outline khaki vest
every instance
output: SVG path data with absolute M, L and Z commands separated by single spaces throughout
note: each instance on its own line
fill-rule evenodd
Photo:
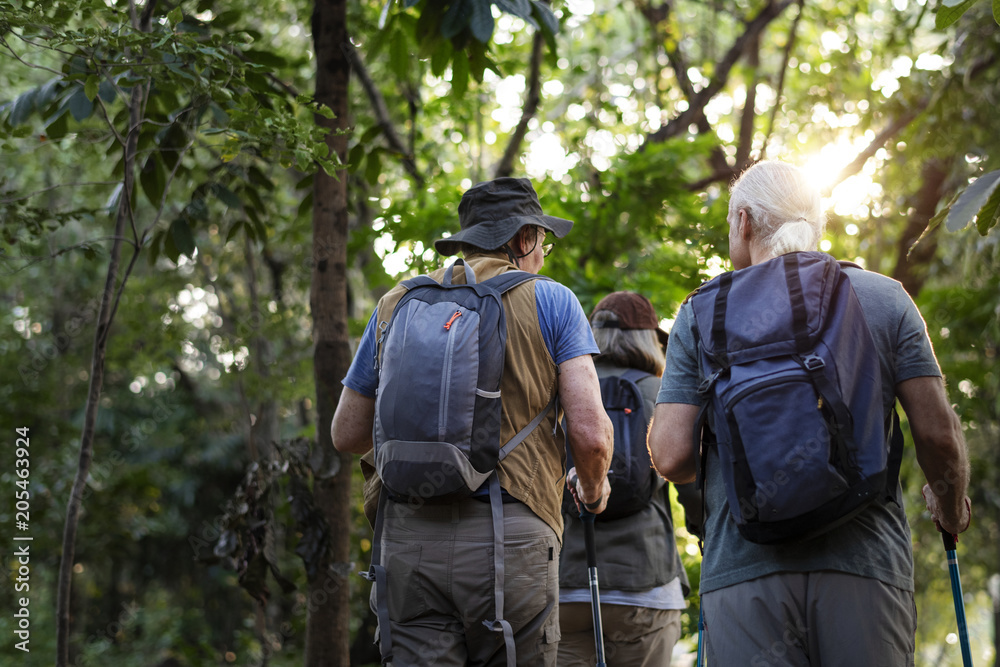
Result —
M 507 291 L 503 298 L 507 327 L 506 356 L 501 388 L 501 443 L 508 441 L 546 407 L 557 390 L 557 368 L 544 342 L 536 310 L 534 280 Z M 563 531 L 561 506 L 565 470 L 565 446 L 561 429 L 553 436 L 557 415 L 551 410 L 540 425 L 499 464 L 498 473 L 500 484 L 511 496 L 524 503 L 551 527 L 560 539 Z M 475 253 L 465 260 L 474 270 L 479 282 L 516 268 L 502 253 Z M 362 469 L 365 474 L 365 514 L 373 526 L 381 484 L 374 470 L 374 455 L 372 450 L 362 458 Z M 386 323 L 406 290 L 398 285 L 380 300 L 377 311 L 376 332 Z M 439 269 L 429 275 L 440 283 L 446 270 Z M 455 270 L 454 282 L 464 282 L 464 271 Z

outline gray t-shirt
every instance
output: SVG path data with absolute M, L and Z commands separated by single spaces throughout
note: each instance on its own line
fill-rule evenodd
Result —
M 799 543 L 776 545 L 760 545 L 744 540 L 730 517 L 716 451 L 710 448 L 707 458 L 705 548 L 701 572 L 701 592 L 705 593 L 774 573 L 831 570 L 872 578 L 904 590 L 913 591 L 911 538 L 904 508 L 891 501 L 875 501 L 850 522 L 815 538 Z M 902 381 L 918 377 L 941 376 L 921 315 L 899 282 L 875 273 L 848 267 L 847 273 L 856 292 L 878 350 L 882 376 L 884 406 L 887 416 L 895 403 L 895 386 Z M 705 375 L 701 368 L 695 319 L 689 302 L 682 305 L 672 328 L 665 369 L 657 403 L 702 404 L 697 389 Z

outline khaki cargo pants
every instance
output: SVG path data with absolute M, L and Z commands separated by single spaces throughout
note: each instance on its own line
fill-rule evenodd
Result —
M 489 503 L 471 499 L 448 505 L 412 506 L 406 503 L 387 502 L 383 530 L 382 561 L 387 573 L 387 595 L 392 639 L 393 667 L 427 666 L 471 666 L 506 667 L 506 654 L 502 633 L 490 631 L 482 622 L 494 618 L 493 528 Z M 504 617 L 513 627 L 518 665 L 555 666 L 559 636 L 558 599 L 559 540 L 550 527 L 521 503 L 504 503 L 505 551 Z

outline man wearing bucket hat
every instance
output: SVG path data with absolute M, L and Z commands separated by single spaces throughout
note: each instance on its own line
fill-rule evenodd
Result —
M 386 502 L 383 518 L 383 563 L 394 584 L 388 597 L 393 666 L 435 664 L 507 664 L 503 635 L 484 626 L 483 621 L 491 617 L 494 599 L 493 526 L 486 488 L 470 499 L 415 508 L 405 503 Z M 507 326 L 506 353 L 501 384 L 501 442 L 506 442 L 542 412 L 558 392 L 579 473 L 576 493 L 598 513 L 604 510 L 610 489 L 606 476 L 612 452 L 612 429 L 603 407 L 592 355 L 599 352 L 579 301 L 569 289 L 553 281 L 531 280 L 504 293 L 503 300 Z M 496 467 L 503 496 L 504 560 L 504 615 L 512 627 L 518 664 L 555 665 L 558 640 L 558 567 L 562 528 L 561 500 L 564 476 L 565 447 L 554 410 Z M 462 197 L 459 207 L 460 232 L 434 242 L 441 255 L 461 254 L 480 282 L 514 269 L 538 274 L 548 250 L 544 236 L 565 237 L 573 222 L 544 214 L 532 185 L 528 179 L 502 178 L 472 186 Z M 374 522 L 378 481 L 370 466 L 377 377 L 373 367 L 376 333 L 387 321 L 406 289 L 400 286 L 383 296 L 367 326 L 349 372 L 332 425 L 333 442 L 339 451 L 363 454 L 362 467 L 366 472 L 366 516 Z M 441 283 L 445 269 L 429 274 Z
M 598 377 L 603 378 L 627 377 L 640 391 L 643 406 L 641 427 L 642 459 L 631 468 L 645 471 L 649 504 L 633 502 L 626 509 L 613 506 L 628 494 L 612 493 L 608 514 L 616 517 L 600 521 L 595 532 L 604 646 L 606 665 L 634 667 L 669 666 L 673 647 L 681 633 L 681 612 L 690 586 L 676 548 L 667 483 L 652 471 L 643 440 L 652 415 L 663 369 L 668 334 L 661 329 L 653 306 L 645 296 L 628 290 L 609 294 L 595 306 L 590 321 L 601 353 L 595 359 Z M 565 502 L 563 548 L 560 564 L 560 620 L 562 635 L 559 647 L 559 667 L 595 665 L 595 637 L 585 553 L 584 527 L 571 505 Z M 700 499 L 694 484 L 678 485 L 678 495 L 690 523 L 700 524 Z M 614 381 L 607 385 L 609 405 L 626 405 L 630 402 L 616 395 Z M 629 450 L 628 443 L 618 442 L 623 454 Z

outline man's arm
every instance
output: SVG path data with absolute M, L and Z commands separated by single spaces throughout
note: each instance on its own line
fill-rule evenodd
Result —
M 600 505 L 592 512 L 596 514 L 604 511 L 610 489 L 607 475 L 613 452 L 613 427 L 603 406 L 597 374 L 591 356 L 585 355 L 568 359 L 559 365 L 560 372 L 559 379 L 560 403 L 565 412 L 567 428 L 567 438 L 578 476 L 577 494 L 581 502 L 591 504 L 600 501 Z
M 956 535 L 967 529 L 971 519 L 971 506 L 966 495 L 969 481 L 969 467 L 965 443 L 959 419 L 950 406 L 942 380 L 937 377 L 917 377 L 898 383 L 896 393 L 907 416 L 913 437 L 918 462 L 928 482 L 923 491 L 929 511 L 942 530 Z
M 372 437 L 375 409 L 375 399 L 359 393 L 345 386 L 342 391 L 331 426 L 331 433 L 334 445 L 337 451 L 358 454 L 364 454 L 373 447 Z
M 696 479 L 697 451 L 692 436 L 700 409 L 700 406 L 681 403 L 658 403 L 654 411 L 654 417 L 647 436 L 647 444 L 654 468 L 666 479 L 676 484 L 690 483 Z

